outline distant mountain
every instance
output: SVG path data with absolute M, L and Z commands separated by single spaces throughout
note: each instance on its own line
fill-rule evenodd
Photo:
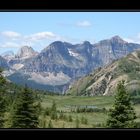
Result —
M 11 75 L 13 81 L 17 82 L 17 84 L 19 79 L 20 81 L 20 77 L 19 75 L 21 75 L 21 77 L 29 77 L 25 80 L 28 81 L 33 81 L 39 84 L 52 86 L 52 89 L 55 85 L 55 87 L 59 86 L 63 87 L 61 91 L 65 91 L 70 83 L 88 74 L 94 70 L 98 68 L 103 66 L 108 65 L 113 61 L 119 59 L 136 50 L 140 49 L 140 45 L 138 44 L 133 43 L 129 43 L 125 41 L 118 36 L 115 36 L 110 39 L 103 40 L 95 44 L 91 44 L 90 42 L 86 41 L 80 44 L 76 44 L 74 45 L 70 43 L 58 41 L 55 41 L 45 48 L 39 53 L 34 52 L 32 48 L 26 46 L 21 49 L 17 55 L 16 59 L 9 62 L 9 65 L 15 70 L 19 70 L 14 72 L 14 77 Z M 16 73 L 18 73 L 18 79 L 16 77 Z M 21 58 L 26 58 L 25 60 Z
M 2 57 L 0 55 L 0 67 L 5 69 L 9 69 L 9 67 L 6 60 Z
M 24 46 L 20 48 L 16 55 L 17 58 L 24 59 L 30 58 L 37 55 L 38 53 L 34 51 L 32 47 L 26 46 Z
M 113 62 L 109 65 L 102 68 L 99 68 L 86 76 L 78 80 L 77 82 L 73 83 L 67 92 L 67 94 L 76 95 L 92 96 L 97 95 L 112 95 L 115 93 L 116 87 L 119 81 L 123 80 L 127 81 L 125 85 L 128 91 L 132 94 L 140 92 L 140 51 L 136 51 L 119 60 Z
M 15 56 L 14 52 L 12 51 L 7 51 L 1 54 L 1 56 L 7 60 L 10 60 L 14 58 Z
M 110 39 L 100 41 L 99 43 L 95 44 L 94 45 L 95 48 L 99 48 L 96 50 L 98 55 L 97 58 L 98 56 L 100 63 L 101 61 L 101 66 L 104 65 L 110 64 L 112 61 L 120 58 L 125 56 L 130 53 L 138 49 L 140 49 L 140 45 L 138 44 L 133 43 L 129 43 L 125 41 L 118 36 L 115 36 Z

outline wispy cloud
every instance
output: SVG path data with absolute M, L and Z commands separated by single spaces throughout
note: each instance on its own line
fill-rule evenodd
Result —
M 140 33 L 138 33 L 138 34 L 132 37 L 124 38 L 123 39 L 128 42 L 131 43 L 136 43 L 140 44 Z
M 80 21 L 76 23 L 76 26 L 81 27 L 88 27 L 92 26 L 92 23 L 90 21 L 84 20 L 85 21 Z
M 16 32 L 10 31 L 3 31 L 5 32 L 1 32 L 1 35 L 8 38 L 13 39 L 21 37 L 21 34 Z
M 25 36 L 26 41 L 27 40 L 34 41 L 38 41 L 46 39 L 53 40 L 57 38 L 58 36 L 51 32 L 41 32 L 37 33 Z
M 72 23 L 68 23 L 64 22 L 58 23 L 59 26 L 64 27 L 91 27 L 92 25 L 92 23 L 91 22 L 87 20 L 82 20 L 84 21 L 80 21 Z
M 45 45 L 49 42 L 60 40 L 62 41 L 66 41 L 68 40 L 67 38 L 54 33 L 49 31 L 41 32 L 36 33 L 28 35 L 23 35 L 19 33 L 12 31 L 4 31 L 0 33 L 1 36 L 0 36 L 1 41 L 0 48 L 18 48 L 25 45 L 31 45 L 29 46 L 40 45 Z
M 137 42 L 130 38 L 124 38 L 122 39 L 129 43 L 135 43 Z
M 7 43 L 0 44 L 0 47 L 3 48 L 20 48 L 21 47 L 18 43 L 12 42 L 5 42 Z

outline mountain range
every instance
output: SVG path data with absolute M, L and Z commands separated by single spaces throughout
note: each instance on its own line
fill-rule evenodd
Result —
M 49 90 L 55 92 L 59 92 L 64 93 L 69 87 L 72 83 L 80 78 L 85 76 L 101 67 L 107 66 L 115 60 L 117 60 L 135 51 L 140 49 L 140 45 L 133 43 L 129 43 L 125 41 L 118 36 L 115 36 L 111 38 L 97 42 L 99 43 L 91 44 L 90 42 L 86 41 L 80 44 L 73 44 L 66 42 L 56 41 L 47 46 L 40 52 L 35 52 L 32 48 L 27 46 L 21 47 L 17 54 L 9 53 L 2 54 L 0 58 L 0 66 L 5 68 L 4 75 L 10 80 L 18 84 L 26 84 L 31 87 L 45 90 Z
M 71 87 L 67 90 L 67 94 L 74 95 L 92 96 L 97 95 L 114 95 L 115 93 L 116 88 L 119 81 L 124 80 L 125 82 L 125 86 L 128 92 L 129 92 L 132 94 L 138 94 L 140 91 L 140 51 L 136 51 L 129 54 L 127 56 L 113 62 L 109 65 L 97 69 L 91 73 L 84 77 L 80 79 L 71 85 Z

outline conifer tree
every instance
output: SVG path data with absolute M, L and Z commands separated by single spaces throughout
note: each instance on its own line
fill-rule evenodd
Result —
M 80 124 L 78 117 L 76 117 L 76 128 L 79 128 L 79 122 Z
M 48 128 L 53 128 L 53 126 L 51 120 L 50 120 L 48 124 Z
M 13 105 L 12 109 L 11 110 L 11 119 L 10 117 L 11 123 L 11 128 L 38 128 L 39 121 L 38 120 L 38 107 L 39 106 L 35 105 L 35 100 L 33 95 L 33 91 L 27 88 L 27 87 L 26 85 L 22 92 L 20 93 L 19 94 Z
M 107 127 L 112 128 L 132 128 L 136 127 L 134 120 L 135 118 L 136 120 L 136 115 L 133 108 L 131 104 L 131 100 L 130 96 L 127 92 L 124 85 L 124 81 L 121 81 L 117 86 L 117 91 L 115 97 L 115 101 L 112 109 L 109 110 L 109 114 L 108 114 L 109 116 L 107 122 Z
M 5 89 L 5 85 L 4 84 L 6 83 L 6 79 L 2 76 L 2 71 L 3 71 L 0 67 L 0 128 L 3 128 L 5 120 L 4 119 L 4 113 L 6 108 L 5 97 L 4 99 Z
M 51 119 L 56 120 L 57 120 L 58 116 L 57 118 L 57 113 L 56 104 L 54 100 L 51 108 Z

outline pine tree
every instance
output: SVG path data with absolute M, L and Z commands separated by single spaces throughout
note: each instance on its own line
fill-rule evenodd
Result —
M 11 128 L 37 128 L 38 126 L 39 121 L 38 120 L 38 108 L 37 104 L 35 107 L 35 100 L 33 94 L 33 92 L 25 86 L 25 87 L 21 93 L 19 93 L 19 94 L 13 105 L 12 109 L 11 110 Z
M 68 117 L 68 121 L 71 122 L 73 121 L 72 116 L 70 114 Z
M 6 83 L 6 79 L 2 76 L 2 70 L 0 67 L 0 128 L 3 128 L 5 120 L 4 119 L 4 115 L 6 107 L 6 104 L 4 96 L 5 92 L 5 85 L 4 84 Z
M 56 104 L 54 100 L 53 101 L 53 102 L 51 110 L 55 112 L 56 112 L 57 108 L 56 110 Z
M 87 124 L 88 122 L 88 120 L 84 117 L 82 115 L 81 122 L 83 124 Z
M 5 100 L 3 99 L 3 97 L 1 97 L 1 95 L 0 95 L 0 128 L 3 128 L 5 120 L 4 119 L 5 108 L 7 108 L 5 107 Z M 1 94 L 1 93 L 0 93 Z
M 136 115 L 133 108 L 131 104 L 131 100 L 130 96 L 127 92 L 124 85 L 124 81 L 121 81 L 117 86 L 117 91 L 115 97 L 115 101 L 112 109 L 109 110 L 109 114 L 108 114 L 109 116 L 107 122 L 107 127 L 112 128 L 131 128 L 135 127 L 135 124 L 134 119 L 136 119 Z
M 53 126 L 51 121 L 50 119 L 48 126 L 48 128 L 53 128 Z
M 57 113 L 56 104 L 54 100 L 51 108 L 51 119 L 56 120 L 57 120 L 58 116 L 57 118 Z
M 78 117 L 76 117 L 76 128 L 79 128 L 79 122 L 80 124 Z

